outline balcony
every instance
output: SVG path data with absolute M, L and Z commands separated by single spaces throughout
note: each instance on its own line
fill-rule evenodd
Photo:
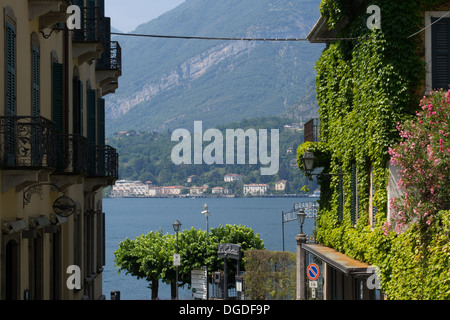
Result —
M 103 96 L 110 93 L 114 93 L 118 86 L 118 79 L 122 74 L 122 50 L 119 43 L 116 41 L 111 41 L 105 45 L 104 43 L 105 50 L 97 61 L 96 71 L 96 75 L 99 86 L 102 87 Z
M 17 116 L 2 116 L 0 119 L 0 168 L 6 170 L 38 170 L 46 168 L 56 168 L 56 145 L 55 124 L 51 121 L 43 117 Z
M 88 139 L 80 135 L 57 135 L 57 165 L 56 174 L 73 175 L 88 174 Z
M 118 177 L 119 169 L 119 157 L 116 150 L 112 147 L 103 145 L 104 146 L 89 146 L 89 153 L 88 157 L 89 161 L 88 168 L 88 178 L 105 178 L 112 181 L 108 181 L 108 184 L 113 184 Z
M 73 58 L 78 59 L 78 63 L 81 64 L 88 61 L 98 59 L 101 55 L 109 41 L 110 37 L 110 20 L 104 16 L 104 12 L 100 8 L 94 7 L 86 7 L 81 9 L 82 22 L 81 25 L 81 30 L 75 30 L 73 37 Z
M 65 22 L 68 16 L 66 11 L 68 6 L 70 5 L 69 1 L 65 0 L 28 0 L 29 4 L 29 21 L 39 18 L 39 24 L 41 29 L 48 27 L 61 22 Z

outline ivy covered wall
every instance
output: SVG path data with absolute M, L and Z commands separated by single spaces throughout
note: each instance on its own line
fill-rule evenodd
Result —
M 387 192 L 389 154 L 387 149 L 401 139 L 396 128 L 397 124 L 411 118 L 418 107 L 425 90 L 424 33 L 408 37 L 424 27 L 424 11 L 446 9 L 449 1 L 427 0 L 398 1 L 384 0 L 362 1 L 323 0 L 319 9 L 331 28 L 337 28 L 346 18 L 349 22 L 337 35 L 342 38 L 360 38 L 356 40 L 333 41 L 329 44 L 316 64 L 317 76 L 317 93 L 320 117 L 320 143 L 301 145 L 298 150 L 299 161 L 308 148 L 315 153 L 325 172 L 344 173 L 344 200 L 343 213 L 339 212 L 341 195 L 337 177 L 321 179 L 322 194 L 320 202 L 321 206 L 316 237 L 323 245 L 335 248 L 351 257 L 380 267 L 382 289 L 390 299 L 450 299 L 450 269 L 448 240 L 449 213 L 444 211 L 439 214 L 439 218 L 425 231 L 413 226 L 403 235 L 385 235 L 382 228 L 387 218 L 388 199 Z M 370 4 L 381 7 L 381 30 L 370 30 L 365 26 L 369 16 L 365 11 Z M 432 291 L 424 287 L 439 284 L 442 289 Z

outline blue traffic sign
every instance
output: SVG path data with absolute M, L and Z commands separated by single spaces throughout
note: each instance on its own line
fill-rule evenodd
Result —
M 320 272 L 319 267 L 315 264 L 310 264 L 307 268 L 307 274 L 308 278 L 312 281 L 314 281 L 318 280 L 319 276 L 320 276 Z

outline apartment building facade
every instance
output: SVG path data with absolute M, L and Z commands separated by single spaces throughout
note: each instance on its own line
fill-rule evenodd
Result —
M 115 92 L 121 72 L 121 51 L 118 43 L 110 40 L 110 19 L 104 16 L 104 0 L 81 0 L 77 1 L 57 0 L 0 0 L 0 31 L 0 51 L 4 53 L 0 57 L 0 100 L 3 106 L 0 110 L 0 179 L 1 183 L 0 202 L 0 300 L 96 300 L 105 298 L 102 289 L 102 273 L 105 262 L 105 214 L 102 207 L 102 189 L 115 183 L 118 176 L 118 156 L 116 150 L 105 145 L 105 95 Z M 68 9 L 72 4 L 79 7 L 81 20 L 79 29 L 69 30 L 66 22 L 74 12 Z

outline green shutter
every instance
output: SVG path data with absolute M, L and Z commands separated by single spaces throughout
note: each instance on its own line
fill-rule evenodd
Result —
M 6 66 L 5 87 L 6 91 L 5 98 L 5 116 L 16 116 L 16 56 L 15 27 L 10 23 L 6 21 L 5 38 L 5 60 Z M 5 137 L 5 161 L 7 166 L 15 166 L 15 123 L 14 119 L 10 118 L 6 120 Z
M 97 114 L 97 146 L 105 146 L 105 100 L 101 98 L 98 99 Z M 106 168 L 105 164 L 106 160 L 105 149 L 103 148 L 99 148 L 97 158 L 98 164 L 98 174 L 101 176 L 105 176 L 105 168 Z
M 339 191 L 338 211 L 338 221 L 341 222 L 343 221 L 344 201 L 344 197 L 343 184 L 343 178 L 344 177 L 340 176 L 338 185 Z M 339 171 L 340 173 L 342 172 L 340 171 Z
M 87 135 L 89 147 L 88 164 L 89 162 L 89 176 L 97 176 L 97 151 L 95 147 L 96 143 L 96 127 L 97 123 L 96 122 L 96 91 L 88 88 L 87 93 Z
M 57 166 L 57 171 L 61 173 L 64 169 L 64 140 L 63 136 L 64 132 L 64 106 L 63 71 L 63 65 L 59 63 L 54 62 L 52 66 L 53 77 L 52 82 L 53 105 L 52 118 L 55 124 L 56 144 Z
M 446 18 L 439 20 L 436 18 L 432 18 L 433 25 L 432 30 L 432 89 L 438 89 L 443 88 L 448 89 L 450 82 L 450 18 Z
M 88 123 L 88 137 L 89 145 L 91 146 L 95 146 L 97 141 L 96 132 L 97 121 L 96 108 L 96 91 L 88 88 L 87 93 L 87 101 Z
M 83 135 L 83 83 L 78 79 L 74 79 L 73 84 L 73 133 L 77 135 Z
M 356 173 L 356 165 L 352 165 L 351 174 L 351 220 L 351 224 L 354 225 L 356 224 L 357 206 L 357 183 L 356 178 L 357 180 Z
M 105 145 L 105 100 L 101 98 L 98 101 L 97 122 L 97 126 L 98 134 L 97 132 L 98 137 L 97 141 L 97 145 L 101 145 L 101 146 Z
M 83 93 L 84 87 L 83 82 L 80 81 L 79 84 L 79 94 L 80 112 L 80 133 L 83 137 L 84 135 L 84 104 Z
M 53 65 L 53 120 L 56 125 L 55 130 L 56 128 L 56 134 L 60 135 L 64 134 L 64 101 L 63 78 L 63 65 L 55 62 Z
M 40 55 L 39 48 L 33 45 L 32 50 L 32 115 L 34 117 L 40 117 Z M 42 161 L 43 155 L 41 154 L 42 150 L 40 144 L 40 138 L 42 134 L 42 127 L 40 123 L 38 118 L 33 118 L 32 135 L 32 144 L 31 149 L 32 155 L 31 159 L 33 167 L 38 167 L 42 165 Z
M 97 14 L 95 0 L 89 0 L 87 1 L 86 24 L 86 36 L 88 41 L 93 41 L 97 40 L 96 36 L 97 30 Z
M 32 53 L 32 84 L 33 88 L 32 89 L 32 115 L 35 116 L 40 116 L 40 54 L 39 50 L 40 49 L 35 46 L 33 46 Z
M 6 51 L 5 49 L 6 71 L 6 108 L 5 112 L 7 116 L 14 116 L 16 113 L 16 44 L 15 39 L 16 35 L 14 26 L 8 22 L 6 22 L 6 28 L 5 43 Z

